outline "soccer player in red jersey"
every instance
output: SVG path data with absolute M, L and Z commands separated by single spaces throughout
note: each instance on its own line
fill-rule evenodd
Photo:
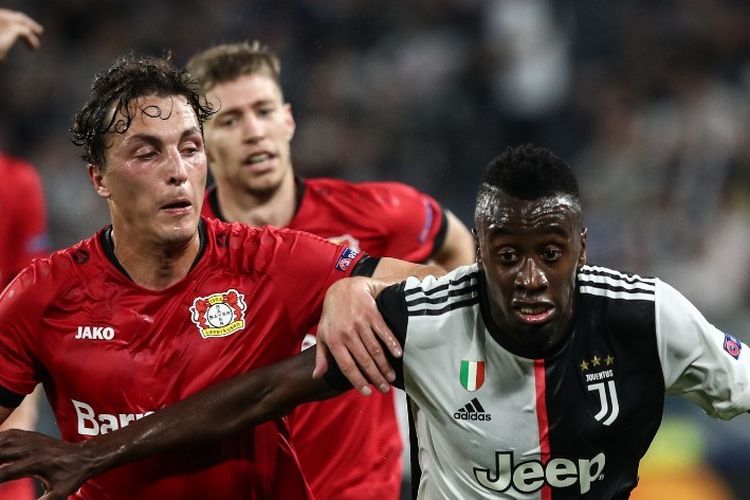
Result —
M 48 247 L 47 229 L 43 189 L 40 177 L 34 168 L 28 162 L 0 153 L 0 178 L 4 179 L 0 187 L 0 291 L 4 288 L 10 280 L 34 258 L 46 255 Z M 17 41 L 22 40 L 32 48 L 37 48 L 43 28 L 35 21 L 23 13 L 6 9 L 0 9 L 0 61 L 4 60 L 7 53 Z M 11 428 L 31 429 L 36 419 L 36 402 L 38 392 L 25 400 L 1 426 L 0 430 Z M 0 498 L 10 498 L 18 500 L 35 498 L 34 483 L 28 479 L 0 485 Z
M 47 229 L 43 189 L 40 177 L 33 166 L 19 159 L 8 156 L 0 152 L 0 178 L 4 179 L 0 186 L 0 290 L 2 290 L 13 277 L 36 257 L 41 257 L 47 254 L 48 244 Z M 25 400 L 0 427 L 0 431 L 11 428 L 29 429 L 33 428 L 37 419 L 37 403 L 40 392 L 36 391 Z M 0 498 L 19 500 L 36 498 L 32 480 L 23 480 L 17 482 L 0 485 Z
M 0 153 L 0 178 L 4 179 L 0 187 L 0 289 L 4 288 L 16 274 L 29 264 L 33 258 L 46 256 L 48 247 L 48 239 L 43 188 L 40 177 L 32 165 L 22 160 Z
M 423 275 L 438 270 L 387 258 L 379 259 L 306 233 L 225 223 L 200 217 L 207 171 L 201 125 L 212 112 L 185 71 L 176 71 L 166 59 L 125 56 L 95 78 L 91 99 L 75 118 L 74 141 L 82 147 L 94 189 L 108 204 L 112 224 L 89 238 L 34 263 L 21 272 L 0 296 L 0 422 L 39 381 L 43 383 L 64 439 L 76 441 L 111 432 L 223 379 L 284 359 L 297 352 L 303 335 L 321 319 L 321 333 L 362 332 L 366 339 L 351 348 L 354 357 L 373 349 L 375 333 L 387 329 L 366 291 L 343 283 L 338 296 L 324 295 L 331 284 L 352 274 L 397 279 L 409 274 Z M 240 435 L 177 454 L 159 456 L 106 473 L 82 486 L 74 498 L 205 499 L 303 499 L 311 497 L 290 441 L 286 421 L 279 419 L 244 430 Z
M 304 179 L 294 174 L 290 151 L 295 125 L 290 104 L 285 102 L 280 83 L 280 62 L 277 56 L 257 42 L 218 45 L 195 55 L 188 63 L 188 70 L 201 86 L 209 102 L 217 107 L 217 113 L 205 125 L 206 151 L 216 186 L 208 189 L 203 209 L 206 216 L 258 226 L 272 225 L 311 232 L 335 242 L 344 242 L 371 255 L 396 257 L 414 262 L 432 260 L 447 269 L 472 262 L 474 255 L 473 239 L 468 229 L 451 213 L 443 210 L 433 198 L 406 185 L 392 182 L 355 183 L 334 179 Z M 402 471 L 402 447 L 393 393 L 375 393 L 367 399 L 353 391 L 333 400 L 302 405 L 291 413 L 292 438 L 305 475 L 317 499 L 394 499 L 399 497 Z M 303 348 L 315 345 L 315 335 L 306 336 Z

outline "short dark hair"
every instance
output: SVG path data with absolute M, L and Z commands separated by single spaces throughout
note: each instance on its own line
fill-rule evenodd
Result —
M 127 131 L 134 117 L 129 108 L 130 103 L 137 98 L 150 95 L 165 96 L 183 96 L 194 111 L 201 128 L 213 112 L 196 82 L 191 79 L 187 71 L 178 69 L 172 64 L 170 54 L 162 57 L 140 56 L 130 53 L 119 58 L 107 69 L 96 75 L 91 89 L 92 97 L 76 115 L 72 129 L 72 142 L 83 149 L 82 158 L 89 164 L 105 167 L 106 134 L 112 132 L 121 134 Z M 118 114 L 125 115 L 125 120 L 118 119 Z
M 262 74 L 269 77 L 280 87 L 281 63 L 277 55 L 272 52 L 269 48 L 258 41 L 242 42 L 217 45 L 196 54 L 187 62 L 187 68 L 193 78 L 197 80 L 205 93 L 217 84 L 231 81 L 246 75 Z
M 500 189 L 507 194 L 516 198 L 527 200 L 533 200 L 557 194 L 567 194 L 577 199 L 580 197 L 577 181 L 571 169 L 567 163 L 546 149 L 529 144 L 516 147 L 510 147 L 488 164 L 481 183 Z
M 581 205 L 580 195 L 577 181 L 569 165 L 564 161 L 546 149 L 529 144 L 520 146 L 510 147 L 489 163 L 483 176 L 477 197 L 477 208 L 487 205 L 481 201 L 498 190 L 512 197 L 524 200 L 535 200 L 557 195 L 567 195 L 574 201 L 579 209 Z M 475 218 L 481 214 L 477 211 Z

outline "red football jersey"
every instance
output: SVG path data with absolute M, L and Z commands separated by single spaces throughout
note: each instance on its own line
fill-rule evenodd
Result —
M 44 256 L 48 248 L 45 207 L 42 183 L 35 169 L 29 163 L 0 154 L 0 177 L 3 181 L 0 185 L 0 290 L 22 269 L 34 258 Z
M 402 445 L 392 392 L 384 395 L 378 392 L 364 398 L 355 391 L 330 400 L 299 406 L 291 413 L 292 439 L 306 477 L 317 499 L 368 499 L 387 500 L 399 498 L 402 470 Z M 441 245 L 445 230 L 445 223 L 441 208 L 433 198 L 406 185 L 398 183 L 355 183 L 333 179 L 297 179 L 298 208 L 288 228 L 307 231 L 337 242 L 346 242 L 349 246 L 366 251 L 370 255 L 395 257 L 416 262 L 426 261 Z M 210 189 L 203 207 L 204 215 L 221 218 L 214 188 Z M 314 345 L 314 337 L 308 336 L 305 347 Z
M 202 252 L 187 277 L 164 291 L 153 291 L 137 286 L 117 263 L 105 230 L 75 246 L 36 262 L 17 277 L 0 297 L 0 384 L 6 393 L 25 394 L 43 380 L 64 439 L 75 441 L 108 432 L 218 382 L 298 353 L 302 335 L 318 322 L 324 292 L 334 281 L 349 275 L 362 254 L 305 233 L 268 228 L 258 229 L 212 220 L 202 223 Z M 108 472 L 85 483 L 74 498 L 173 499 L 295 499 L 311 497 L 290 442 L 286 420 L 279 419 L 247 430 L 221 442 L 198 449 L 153 457 Z

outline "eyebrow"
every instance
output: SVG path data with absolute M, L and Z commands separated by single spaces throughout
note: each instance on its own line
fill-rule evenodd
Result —
M 487 230 L 488 236 L 493 237 L 509 236 L 516 233 L 503 225 L 494 224 Z M 566 230 L 563 226 L 557 223 L 544 225 L 542 228 L 543 231 L 553 233 L 563 237 L 566 237 L 570 236 L 570 232 Z
M 220 117 L 232 114 L 241 114 L 243 108 L 247 106 L 246 104 L 239 105 L 227 108 L 221 108 L 214 116 L 214 118 L 220 118 Z M 262 98 L 251 102 L 249 105 L 253 108 L 270 104 L 274 104 L 273 99 Z
M 139 141 L 155 146 L 157 146 L 163 142 L 159 137 L 151 134 L 140 133 L 139 134 L 135 134 L 127 138 L 124 142 L 126 146 Z M 180 142 L 191 136 L 196 135 L 201 136 L 200 129 L 196 127 L 190 127 L 182 132 L 180 136 Z

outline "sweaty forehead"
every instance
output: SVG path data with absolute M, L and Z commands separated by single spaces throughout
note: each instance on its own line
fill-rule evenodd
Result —
M 476 223 L 478 228 L 482 227 L 486 229 L 492 228 L 498 230 L 515 228 L 524 230 L 537 229 L 553 226 L 573 231 L 577 229 L 581 220 L 579 202 L 570 195 L 566 194 L 556 194 L 540 198 L 536 200 L 523 200 L 508 195 L 499 190 L 486 192 L 478 199 L 476 214 Z
M 113 118 L 108 133 L 114 143 L 120 142 L 129 136 L 143 134 L 150 134 L 161 135 L 173 133 L 182 133 L 184 129 L 192 128 L 199 129 L 200 125 L 194 110 L 183 96 L 176 95 L 164 96 L 149 95 L 135 98 L 128 103 L 127 110 L 119 109 Z

